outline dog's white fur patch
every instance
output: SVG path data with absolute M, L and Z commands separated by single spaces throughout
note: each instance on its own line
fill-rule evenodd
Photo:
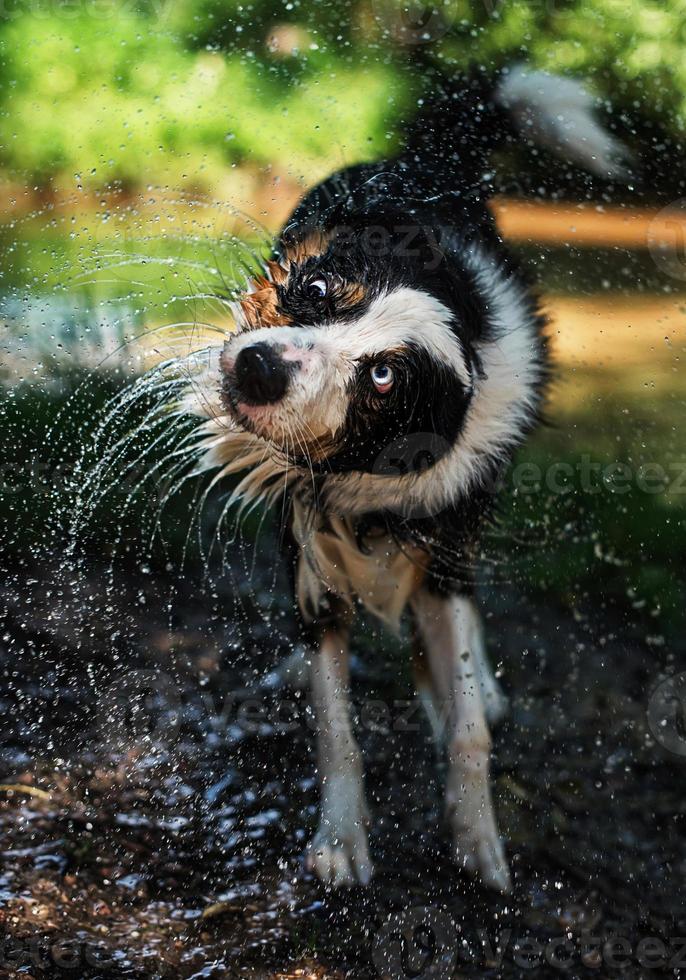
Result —
M 509 112 L 524 138 L 549 149 L 564 159 L 577 164 L 601 176 L 624 180 L 628 177 L 627 165 L 630 161 L 630 154 L 621 142 L 608 133 L 593 116 L 594 100 L 580 82 L 541 71 L 527 71 L 521 64 L 508 69 L 496 92 L 496 102 Z

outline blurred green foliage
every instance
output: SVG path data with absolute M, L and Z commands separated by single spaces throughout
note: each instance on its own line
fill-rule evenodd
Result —
M 681 642 L 686 622 L 684 599 L 686 580 L 679 557 L 686 551 L 686 500 L 684 494 L 685 469 L 679 427 L 686 403 L 683 384 L 676 380 L 673 387 L 665 386 L 658 396 L 633 391 L 620 371 L 615 376 L 615 390 L 605 391 L 601 378 L 602 370 L 578 372 L 577 383 L 589 392 L 583 404 L 572 407 L 558 405 L 552 425 L 539 429 L 521 450 L 506 485 L 517 488 L 516 472 L 523 474 L 521 489 L 500 497 L 505 534 L 499 535 L 484 549 L 504 565 L 505 575 L 523 589 L 575 607 L 593 603 L 617 610 L 632 608 L 630 619 L 644 622 L 645 635 L 664 633 L 671 642 Z M 630 475 L 624 482 L 610 478 L 613 465 L 628 466 Z M 645 466 L 649 474 L 656 464 L 665 481 L 640 479 Z M 528 465 L 541 479 L 526 479 Z M 560 468 L 565 477 L 557 479 L 554 468 Z
M 647 102 L 651 111 L 672 119 L 675 128 L 686 105 L 686 22 L 682 0 L 436 0 L 435 8 L 416 0 L 348 0 L 339 3 L 316 0 L 220 0 L 5 0 L 0 15 L 0 165 L 14 180 L 73 189 L 79 185 L 99 188 L 117 181 L 127 187 L 168 184 L 206 191 L 220 189 L 232 166 L 274 167 L 277 172 L 312 180 L 341 163 L 384 153 L 396 122 L 427 81 L 427 64 L 445 69 L 475 61 L 489 65 L 524 56 L 536 66 L 591 75 L 597 89 L 625 107 Z

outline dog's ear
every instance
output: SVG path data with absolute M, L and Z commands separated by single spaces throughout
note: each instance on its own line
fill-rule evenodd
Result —
M 288 278 L 288 268 L 276 259 L 272 259 L 266 261 L 266 269 L 268 274 L 268 278 L 274 283 L 278 285 L 285 285 Z
M 259 276 L 252 280 L 251 289 L 239 301 L 243 322 L 247 329 L 288 325 L 292 319 L 282 311 L 279 304 L 278 283 L 274 280 L 273 273 L 271 277 Z

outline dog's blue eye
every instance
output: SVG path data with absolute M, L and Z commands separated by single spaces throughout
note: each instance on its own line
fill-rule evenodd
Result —
M 306 294 L 310 299 L 317 300 L 326 297 L 328 290 L 328 284 L 325 278 L 320 277 L 308 282 L 305 288 Z
M 372 381 L 376 389 L 381 393 L 388 391 L 393 386 L 394 377 L 392 368 L 387 363 L 380 363 L 372 367 L 370 373 Z

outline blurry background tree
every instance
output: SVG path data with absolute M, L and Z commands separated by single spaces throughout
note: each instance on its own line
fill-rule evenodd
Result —
M 593 88 L 650 134 L 664 164 L 668 134 L 677 134 L 686 105 L 686 20 L 683 0 L 437 0 L 434 5 L 394 0 L 280 0 L 128 0 L 122 4 L 113 0 L 5 0 L 0 15 L 0 166 L 7 180 L 63 190 L 82 186 L 96 190 L 117 182 L 125 189 L 141 189 L 150 183 L 224 195 L 236 186 L 235 171 L 252 173 L 269 166 L 278 177 L 311 181 L 342 162 L 383 154 L 392 144 L 394 125 L 431 78 L 430 66 L 448 72 L 471 62 L 495 65 L 523 57 L 538 67 L 591 77 Z

